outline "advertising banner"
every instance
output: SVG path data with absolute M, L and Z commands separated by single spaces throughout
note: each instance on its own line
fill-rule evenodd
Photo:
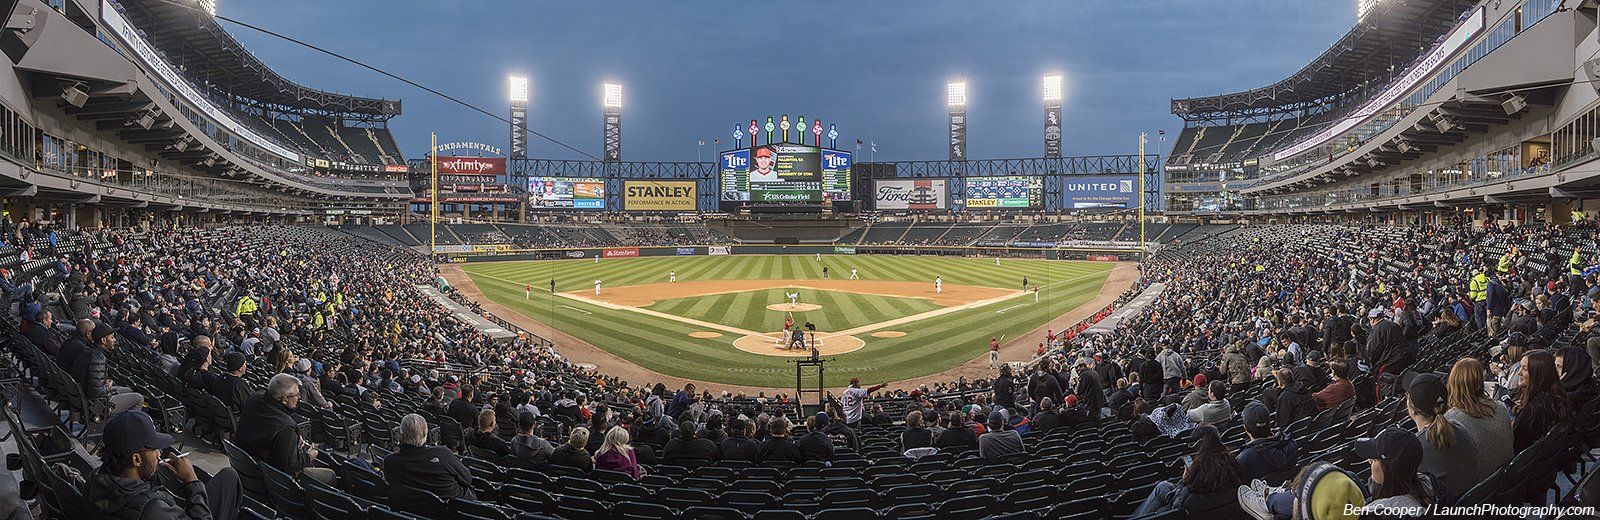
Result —
M 438 173 L 442 175 L 456 174 L 477 175 L 487 175 L 491 176 L 504 174 L 506 170 L 506 159 L 502 157 L 474 157 L 440 156 L 436 158 Z
M 623 209 L 627 211 L 694 211 L 697 207 L 697 183 L 693 181 L 663 181 L 629 180 L 624 185 Z
M 692 247 L 677 247 L 676 250 L 676 256 L 692 256 L 696 254 L 696 248 Z
M 639 257 L 639 248 L 608 248 L 602 250 L 602 257 L 608 258 Z
M 1118 261 L 1119 257 L 1116 255 L 1088 255 L 1086 260 L 1095 261 Z
M 856 254 L 856 247 L 852 246 L 834 246 L 834 254 L 845 255 L 852 255 Z
M 874 180 L 875 194 L 874 209 L 881 210 L 907 209 L 912 210 L 932 210 L 948 208 L 947 181 L 943 180 L 923 179 L 925 180 Z
M 708 246 L 708 254 L 714 256 L 725 256 L 731 254 L 731 246 Z
M 620 161 L 620 113 L 608 113 L 604 114 L 603 125 L 603 143 L 604 152 L 603 160 L 610 162 L 615 162 Z
M 1137 175 L 1102 175 L 1100 176 L 1064 176 L 1062 180 L 1063 206 L 1070 209 L 1110 208 L 1131 208 L 1137 204 Z
M 967 142 L 967 125 L 965 113 L 951 113 L 949 116 L 949 129 L 950 133 L 949 152 L 949 160 L 954 161 L 965 161 L 967 158 L 966 148 Z
M 1045 115 L 1045 156 L 1050 158 L 1061 157 L 1062 131 L 1062 126 L 1061 122 L 1062 112 L 1061 107 L 1047 107 Z

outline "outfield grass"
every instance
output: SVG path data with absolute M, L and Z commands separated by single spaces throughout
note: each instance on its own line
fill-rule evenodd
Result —
M 593 279 L 600 278 L 607 288 L 666 282 L 669 273 L 676 271 L 679 280 L 820 279 L 823 266 L 829 266 L 831 279 L 846 278 L 853 267 L 866 280 L 927 281 L 941 275 L 946 284 L 1017 289 L 1024 276 L 1041 287 L 1041 302 L 1034 303 L 1031 294 L 977 308 L 970 308 L 894 328 L 909 333 L 901 338 L 865 338 L 866 348 L 839 356 L 829 366 L 830 382 L 857 376 L 868 382 L 897 381 L 939 372 L 983 354 L 990 336 L 1019 336 L 1088 301 L 1100 291 L 1112 263 L 1008 259 L 996 268 L 992 259 L 974 258 L 824 255 L 821 261 L 810 255 L 783 256 L 711 256 L 589 260 L 524 261 L 467 264 L 465 270 L 488 298 L 651 370 L 683 378 L 749 386 L 793 387 L 794 369 L 785 359 L 743 352 L 730 346 L 733 338 L 699 339 L 687 337 L 699 327 L 625 310 L 611 309 L 564 297 L 553 297 L 545 288 L 555 278 L 558 292 L 592 290 Z M 523 284 L 535 287 L 534 298 L 524 299 Z
M 773 303 L 787 305 L 786 289 L 769 289 L 673 299 L 659 302 L 646 308 L 671 314 L 740 328 L 758 332 L 780 331 L 789 312 L 793 312 L 796 324 L 802 324 L 809 320 L 821 331 L 840 331 L 933 310 L 941 307 L 926 299 L 848 293 L 844 292 L 811 290 L 800 291 L 801 302 L 820 305 L 821 309 L 803 312 L 768 310 L 766 306 Z

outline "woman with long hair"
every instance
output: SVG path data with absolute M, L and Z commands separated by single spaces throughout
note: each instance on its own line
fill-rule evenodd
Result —
M 1427 373 L 1414 376 L 1407 386 L 1406 410 L 1417 430 L 1417 436 L 1423 448 L 1419 471 L 1430 473 L 1444 485 L 1444 490 L 1449 493 L 1460 493 L 1466 491 L 1486 477 L 1494 468 L 1489 466 L 1486 472 L 1480 463 L 1474 439 L 1454 423 L 1443 417 L 1448 408 L 1448 391 L 1445 381 L 1435 374 Z
M 1571 424 L 1572 408 L 1561 382 L 1555 363 L 1555 356 L 1543 349 L 1530 352 L 1522 357 L 1517 377 L 1520 382 L 1519 398 L 1513 409 L 1513 450 L 1520 453 L 1559 424 Z
M 1446 382 L 1449 408 L 1443 418 L 1454 423 L 1471 438 L 1479 451 L 1477 456 L 1483 468 L 1498 468 L 1513 456 L 1513 440 L 1510 411 L 1505 404 L 1489 397 L 1485 387 L 1486 371 L 1482 361 L 1470 357 L 1459 360 L 1453 365 Z
M 1243 470 L 1232 452 L 1224 443 L 1216 426 L 1207 425 L 1193 429 L 1190 434 L 1195 450 L 1178 483 L 1167 481 L 1159 482 L 1132 516 L 1137 517 L 1179 508 L 1190 517 L 1237 517 L 1245 514 L 1238 501 L 1237 489 L 1242 483 Z
M 626 429 L 619 426 L 612 426 L 605 436 L 603 443 L 594 456 L 595 469 L 615 471 L 626 473 L 636 480 L 640 477 L 640 470 L 634 450 L 630 445 L 630 437 Z

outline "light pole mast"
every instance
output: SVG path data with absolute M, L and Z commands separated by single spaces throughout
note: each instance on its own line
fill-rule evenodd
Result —
M 431 176 L 430 185 L 430 218 L 429 222 L 430 234 L 430 246 L 429 257 L 432 261 L 437 250 L 436 245 L 437 238 L 436 227 L 439 213 L 438 204 L 437 140 L 436 133 L 430 133 L 430 172 Z

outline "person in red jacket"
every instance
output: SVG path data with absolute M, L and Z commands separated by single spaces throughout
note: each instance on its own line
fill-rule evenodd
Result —
M 1354 396 L 1355 392 L 1353 385 L 1348 378 L 1349 364 L 1341 360 L 1328 364 L 1335 380 L 1320 391 L 1313 393 L 1313 397 L 1317 400 L 1319 410 L 1329 409 L 1337 406 Z

